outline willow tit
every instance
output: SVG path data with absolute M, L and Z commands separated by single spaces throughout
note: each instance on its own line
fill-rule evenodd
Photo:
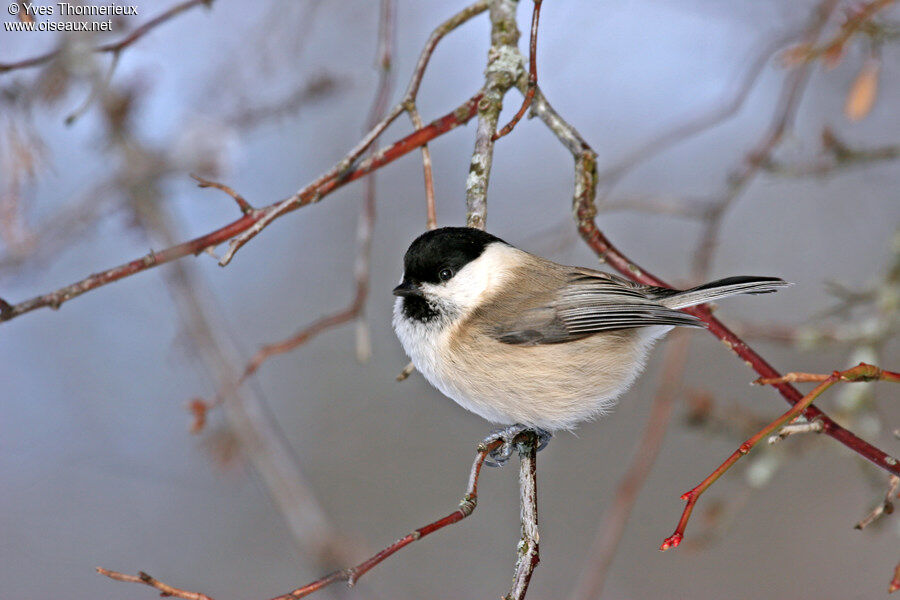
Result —
M 558 264 L 518 249 L 491 234 L 469 227 L 447 227 L 426 232 L 413 241 L 405 255 L 402 281 L 394 290 L 393 327 L 412 363 L 433 386 L 465 408 L 494 423 L 512 426 L 485 440 L 503 439 L 505 448 L 493 458 L 508 459 L 511 440 L 525 429 L 535 430 L 544 444 L 555 430 L 572 428 L 579 423 L 608 411 L 641 371 L 652 344 L 675 326 L 702 327 L 703 322 L 679 309 L 734 295 L 772 292 L 788 283 L 776 277 L 730 277 L 684 291 L 641 285 L 608 273 Z

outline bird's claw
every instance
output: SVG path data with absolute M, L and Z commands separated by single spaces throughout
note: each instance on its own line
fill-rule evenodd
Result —
M 479 447 L 485 448 L 499 441 L 502 442 L 499 446 L 489 452 L 483 464 L 493 467 L 501 467 L 508 461 L 517 445 L 516 439 L 524 432 L 532 432 L 536 437 L 537 442 L 536 451 L 544 450 L 552 436 L 551 432 L 538 428 L 518 424 L 495 430 L 480 443 Z

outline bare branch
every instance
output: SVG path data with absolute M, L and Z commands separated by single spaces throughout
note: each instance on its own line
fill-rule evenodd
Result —
M 140 583 L 156 589 L 160 591 L 160 596 L 167 597 L 173 597 L 185 600 L 213 600 L 211 597 L 204 594 L 189 591 L 174 587 L 162 582 L 142 571 L 136 576 L 105 569 L 101 567 L 96 567 L 96 572 L 100 574 L 115 580 L 130 583 Z
M 516 0 L 496 0 L 490 3 L 491 33 L 491 47 L 489 51 L 482 97 L 478 106 L 478 120 L 475 138 L 475 147 L 472 155 L 466 187 L 467 226 L 485 229 L 487 214 L 487 192 L 493 156 L 494 137 L 505 94 L 518 80 L 523 72 L 521 56 L 516 45 L 519 35 L 515 19 L 517 4 Z
M 430 230 L 437 228 L 437 223 L 436 206 L 432 163 L 430 151 L 427 144 L 421 147 L 426 200 L 426 228 Z M 417 130 L 422 128 L 422 120 L 414 104 L 409 105 L 407 111 L 413 125 Z
M 889 485 L 882 501 L 865 517 L 856 524 L 853 528 L 861 530 L 865 528 L 884 514 L 891 514 L 894 509 L 894 501 L 898 496 L 898 490 L 900 490 L 900 477 L 891 474 L 889 481 Z
M 768 161 L 787 130 L 792 124 L 808 83 L 811 71 L 809 63 L 803 63 L 787 76 L 783 84 L 778 102 L 768 130 L 747 154 L 741 159 L 741 164 L 731 171 L 727 179 L 727 187 L 717 203 L 711 207 L 707 214 L 699 240 L 696 246 L 692 263 L 692 274 L 695 281 L 704 278 L 709 272 L 714 251 L 718 243 L 723 220 L 728 210 L 747 188 L 749 184 Z M 824 0 L 818 8 L 814 11 L 803 37 L 807 42 L 814 43 L 821 33 L 831 14 L 837 5 L 837 0 Z
M 763 439 L 800 416 L 821 394 L 838 382 L 865 382 L 879 380 L 896 382 L 900 383 L 900 374 L 886 371 L 872 365 L 861 363 L 857 366 L 840 372 L 836 371 L 829 375 L 823 375 L 818 379 L 806 379 L 806 381 L 821 381 L 819 385 L 784 413 L 742 444 L 716 469 L 696 487 L 682 495 L 681 499 L 687 502 L 674 533 L 663 541 L 660 547 L 662 551 L 679 546 L 683 538 L 684 531 L 695 505 L 701 495 L 721 476 Z
M 404 155 L 425 143 L 467 122 L 474 116 L 480 97 L 480 92 L 455 110 L 399 140 L 360 163 L 357 167 L 340 178 L 333 177 L 317 185 L 311 184 L 290 198 L 258 210 L 207 234 L 157 252 L 151 252 L 140 258 L 96 274 L 52 292 L 10 306 L 9 310 L 0 311 L 0 322 L 11 319 L 36 309 L 48 307 L 59 308 L 63 303 L 84 293 L 143 271 L 188 255 L 201 253 L 247 231 L 258 222 L 274 212 L 278 215 L 289 212 L 318 200 L 345 184 L 365 176 Z
M 518 557 L 515 567 L 515 573 L 509 593 L 505 596 L 504 600 L 524 600 L 535 568 L 539 562 L 539 542 L 537 504 L 536 470 L 537 439 L 534 433 L 527 432 L 518 446 L 520 461 L 519 482 L 520 500 L 521 537 L 518 547 Z
M 273 600 L 289 600 L 305 597 L 321 589 L 339 581 L 346 581 L 351 587 L 367 572 L 404 547 L 432 533 L 462 520 L 471 515 L 477 505 L 477 488 L 481 470 L 485 459 L 490 452 L 500 446 L 502 442 L 498 440 L 488 445 L 479 447 L 470 472 L 469 482 L 466 492 L 457 509 L 445 517 L 412 531 L 363 562 L 353 567 L 337 571 L 290 592 L 272 599 Z
M 198 182 L 198 187 L 205 188 L 211 187 L 222 191 L 234 199 L 242 213 L 246 215 L 253 213 L 254 209 L 243 197 L 230 187 L 221 183 L 211 181 L 192 173 L 190 176 Z

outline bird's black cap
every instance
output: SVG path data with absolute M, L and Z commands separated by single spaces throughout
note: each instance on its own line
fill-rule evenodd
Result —
M 441 281 L 440 272 L 448 268 L 454 274 L 470 262 L 480 256 L 488 245 L 498 242 L 505 244 L 504 240 L 478 229 L 467 227 L 443 227 L 426 232 L 413 241 L 406 252 L 404 262 L 404 281 L 419 283 L 423 282 L 434 283 Z

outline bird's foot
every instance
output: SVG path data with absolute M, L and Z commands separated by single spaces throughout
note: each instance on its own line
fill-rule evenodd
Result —
M 489 452 L 483 464 L 494 467 L 502 467 L 509 459 L 517 443 L 517 438 L 526 431 L 535 434 L 537 444 L 536 451 L 539 451 L 546 447 L 553 434 L 542 429 L 521 424 L 516 424 L 505 428 L 492 431 L 479 445 L 479 450 L 484 449 L 498 441 L 502 442 L 499 446 Z

